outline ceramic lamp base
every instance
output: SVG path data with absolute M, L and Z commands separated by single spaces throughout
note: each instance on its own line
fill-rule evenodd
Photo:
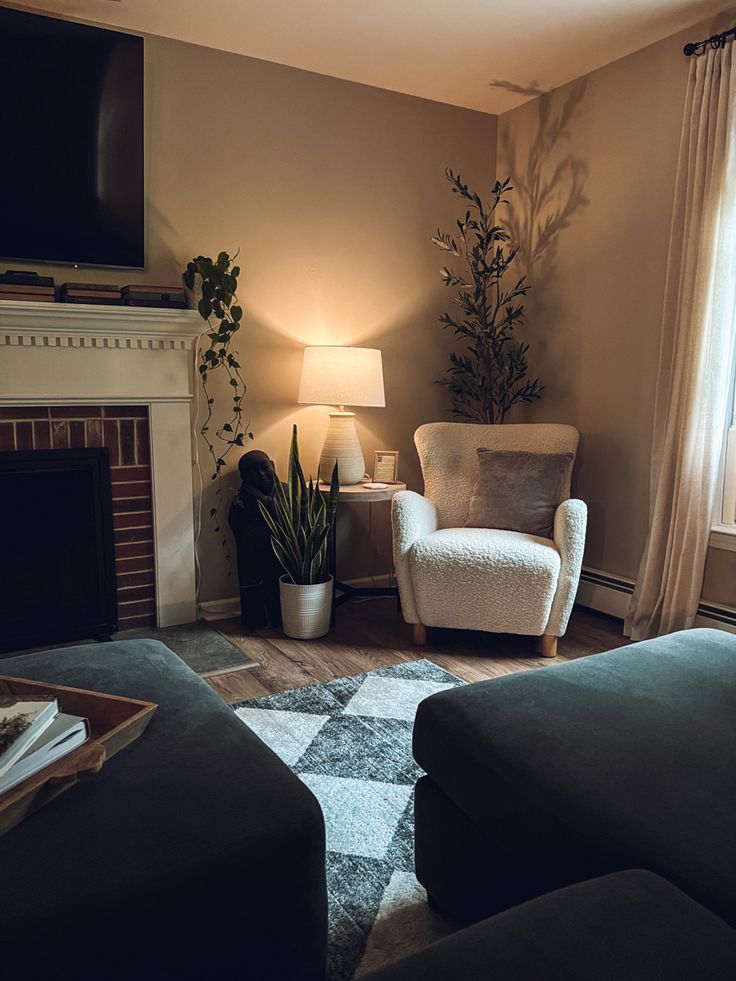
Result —
M 330 482 L 335 462 L 338 462 L 339 481 L 341 485 L 359 484 L 365 475 L 365 463 L 355 425 L 355 414 L 350 411 L 334 411 L 329 414 L 330 422 L 320 459 L 319 470 L 320 478 L 326 482 Z

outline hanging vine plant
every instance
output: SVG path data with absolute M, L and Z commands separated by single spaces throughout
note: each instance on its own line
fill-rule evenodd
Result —
M 440 382 L 450 393 L 453 414 L 482 423 L 502 423 L 513 405 L 539 399 L 544 389 L 539 379 L 528 380 L 527 345 L 514 336 L 515 327 L 524 323 L 525 306 L 517 301 L 526 295 L 530 287 L 523 275 L 507 290 L 503 282 L 518 253 L 519 247 L 511 243 L 509 233 L 496 222 L 495 213 L 499 205 L 507 203 L 504 195 L 513 190 L 508 179 L 496 182 L 491 191 L 490 201 L 485 201 L 448 168 L 445 174 L 453 192 L 466 202 L 465 216 L 457 221 L 458 237 L 439 231 L 430 240 L 443 251 L 463 261 L 468 270 L 458 274 L 446 265 L 440 272 L 445 285 L 458 291 L 454 301 L 462 313 L 460 318 L 443 313 L 439 322 L 465 342 L 465 352 L 450 354 L 450 366 Z
M 242 447 L 246 438 L 254 438 L 243 418 L 246 385 L 242 375 L 237 351 L 233 347 L 233 336 L 240 330 L 243 312 L 237 298 L 237 282 L 241 267 L 232 264 L 228 252 L 220 252 L 216 260 L 209 257 L 198 256 L 187 264 L 183 282 L 195 297 L 199 314 L 208 325 L 202 333 L 209 343 L 198 348 L 198 372 L 206 402 L 207 412 L 199 431 L 208 449 L 212 462 L 211 480 L 215 481 L 226 464 L 228 456 L 234 447 Z M 215 423 L 215 398 L 211 391 L 214 372 L 226 377 L 232 393 L 225 421 Z M 221 487 L 216 488 L 216 503 L 209 514 L 215 521 L 215 531 L 220 532 Z

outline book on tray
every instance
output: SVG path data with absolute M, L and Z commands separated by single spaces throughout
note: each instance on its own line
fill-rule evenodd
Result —
M 53 721 L 0 778 L 0 794 L 34 775 L 47 766 L 56 762 L 86 742 L 90 733 L 88 721 L 81 717 L 59 713 Z
M 0 795 L 83 744 L 89 736 L 89 725 L 84 718 L 60 713 L 57 698 L 36 696 L 27 698 L 0 697 Z
M 0 778 L 4 774 L 35 740 L 39 737 L 58 715 L 58 703 L 56 699 L 39 697 L 30 699 L 12 698 L 0 698 Z

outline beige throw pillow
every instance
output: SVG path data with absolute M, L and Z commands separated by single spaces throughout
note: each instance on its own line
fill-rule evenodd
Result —
M 509 530 L 551 538 L 555 511 L 567 487 L 574 458 L 573 453 L 534 453 L 522 451 L 493 450 L 482 447 L 477 449 L 478 472 L 470 506 L 470 511 L 466 526 Z

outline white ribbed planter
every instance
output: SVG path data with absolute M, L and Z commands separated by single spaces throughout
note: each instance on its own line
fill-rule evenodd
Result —
M 298 585 L 285 581 L 286 577 L 282 576 L 279 583 L 283 631 L 286 635 L 295 639 L 315 639 L 328 634 L 330 624 L 332 604 L 333 582 L 332 576 L 327 582 L 311 585 Z

